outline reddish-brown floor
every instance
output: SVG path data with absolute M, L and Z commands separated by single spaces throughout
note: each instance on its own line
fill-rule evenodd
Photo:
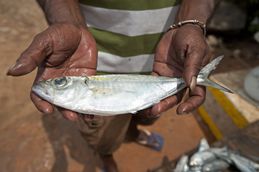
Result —
M 154 125 L 150 127 L 145 127 L 149 129 L 147 130 L 158 132 L 163 136 L 165 140 L 165 144 L 163 149 L 161 152 L 157 152 L 134 143 L 125 144 L 116 152 L 115 157 L 119 163 L 119 168 L 124 172 L 142 172 L 148 169 L 153 169 L 159 166 L 162 162 L 163 157 L 167 156 L 171 160 L 179 156 L 184 153 L 189 151 L 195 148 L 203 134 L 197 123 L 192 115 L 187 115 L 179 116 L 175 115 L 175 110 L 173 109 L 163 114 L 161 118 Z
M 100 163 L 98 157 L 89 149 L 73 124 L 63 119 L 59 114 L 55 114 L 48 116 L 40 117 L 37 112 L 30 114 L 24 114 L 15 116 L 5 122 L 1 121 L 3 124 L 0 128 L 0 155 L 0 167 L 1 171 L 14 172 L 26 172 L 30 171 L 37 172 L 91 172 L 95 169 L 100 169 Z M 184 116 L 176 116 L 173 109 L 164 114 L 160 120 L 154 125 L 147 129 L 158 132 L 165 138 L 165 144 L 164 149 L 160 152 L 156 152 L 145 147 L 132 143 L 123 144 L 121 148 L 115 153 L 115 158 L 118 163 L 120 171 L 125 172 L 143 172 L 158 167 L 161 163 L 164 156 L 173 159 L 185 152 L 189 151 L 196 146 L 203 135 L 192 115 Z

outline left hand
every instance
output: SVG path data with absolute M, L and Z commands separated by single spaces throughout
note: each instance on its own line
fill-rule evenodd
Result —
M 205 87 L 201 86 L 196 86 L 196 78 L 201 68 L 209 62 L 209 49 L 204 36 L 202 30 L 199 26 L 188 24 L 186 24 L 177 29 L 173 29 L 164 34 L 158 45 L 156 49 L 155 57 L 152 74 L 160 76 L 177 77 L 183 77 L 186 83 L 187 87 L 191 88 L 190 90 L 189 97 L 184 101 L 177 107 L 177 113 L 179 114 L 188 113 L 194 110 L 200 106 L 204 101 L 206 93 Z M 144 115 L 148 117 L 155 117 L 159 116 L 163 112 L 164 112 L 178 104 L 182 99 L 184 90 L 174 95 L 169 97 L 163 100 L 149 109 L 144 110 Z

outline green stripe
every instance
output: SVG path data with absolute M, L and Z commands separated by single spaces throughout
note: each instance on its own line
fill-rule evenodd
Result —
M 111 9 L 130 10 L 140 10 L 157 9 L 162 8 L 175 6 L 179 4 L 181 0 L 136 0 L 138 1 L 130 0 L 80 0 L 80 3 L 87 5 L 105 8 Z
M 154 53 L 157 44 L 161 37 L 163 33 L 152 34 L 136 36 L 127 36 L 120 34 L 115 33 L 102 30 L 94 28 L 89 28 L 90 31 L 93 35 L 96 41 L 98 46 L 98 50 L 109 53 L 124 57 L 134 56 L 142 54 L 150 54 Z

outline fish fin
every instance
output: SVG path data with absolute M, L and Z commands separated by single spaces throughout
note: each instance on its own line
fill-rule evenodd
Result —
M 206 139 L 204 138 L 202 138 L 199 145 L 198 152 L 201 152 L 206 150 L 210 148 L 210 147 Z
M 209 76 L 214 69 L 216 69 L 216 67 L 220 62 L 223 58 L 225 56 L 220 56 L 218 57 L 213 60 L 208 64 L 204 67 L 203 67 L 199 73 L 197 80 L 197 83 L 200 85 L 206 86 L 210 86 L 216 88 L 225 92 L 233 93 L 234 92 L 230 89 L 215 82 L 209 79 Z

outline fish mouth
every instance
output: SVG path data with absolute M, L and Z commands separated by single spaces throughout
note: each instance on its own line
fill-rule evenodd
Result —
M 51 96 L 50 91 L 51 90 L 46 84 L 42 82 L 40 82 L 36 83 L 34 86 L 33 84 L 32 90 L 34 93 L 43 99 L 48 101 L 51 102 L 52 98 L 52 94 Z

